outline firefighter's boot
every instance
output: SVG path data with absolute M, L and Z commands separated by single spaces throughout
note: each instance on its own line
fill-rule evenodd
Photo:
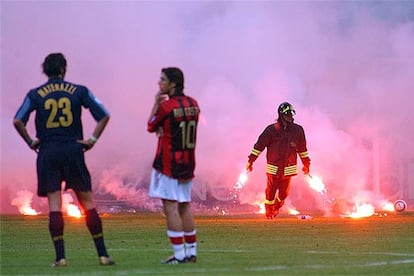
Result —
M 266 218 L 269 219 L 273 219 L 274 217 L 274 204 L 266 204 L 265 202 L 265 206 Z

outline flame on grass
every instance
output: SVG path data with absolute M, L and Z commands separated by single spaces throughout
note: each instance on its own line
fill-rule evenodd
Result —
M 361 203 L 356 203 L 354 207 L 354 211 L 348 215 L 348 217 L 353 218 L 360 218 L 369 217 L 375 214 L 375 209 L 373 205 L 363 202 Z
M 383 202 L 382 206 L 382 210 L 385 211 L 391 212 L 395 212 L 395 208 L 393 203 L 389 202 Z
M 17 197 L 12 200 L 11 205 L 16 206 L 21 214 L 25 215 L 29 215 L 32 216 L 40 214 L 41 213 L 37 211 L 31 207 L 32 200 L 33 196 L 32 192 L 26 190 L 22 190 L 17 192 Z
M 256 214 L 265 214 L 265 208 L 264 201 L 261 201 L 259 200 L 255 202 L 252 204 L 258 207 L 259 207 L 259 211 L 256 212 Z
M 327 207 L 331 208 L 335 202 L 335 198 L 329 198 L 328 196 L 327 189 L 324 183 L 320 177 L 316 176 L 307 175 L 305 178 L 310 187 L 311 188 L 319 193 L 322 197 L 324 203 Z M 365 201 L 356 201 L 353 206 L 352 211 L 348 212 L 346 217 L 355 218 L 360 218 L 369 217 L 375 214 L 375 207 L 371 204 Z M 384 211 L 389 211 L 394 212 L 394 206 L 391 202 L 383 201 L 380 208 Z
M 63 208 L 66 212 L 68 216 L 79 218 L 82 217 L 82 214 L 80 210 L 77 205 L 73 204 L 73 200 L 72 196 L 68 193 L 64 193 L 63 195 L 62 193 L 62 204 Z
M 288 208 L 288 214 L 293 215 L 298 215 L 301 213 L 299 211 L 293 208 Z

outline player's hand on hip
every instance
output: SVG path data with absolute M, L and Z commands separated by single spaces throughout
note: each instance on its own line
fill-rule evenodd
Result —
M 85 152 L 89 150 L 93 147 L 95 143 L 93 142 L 89 139 L 87 140 L 77 140 L 77 142 L 83 145 L 83 151 Z
M 32 141 L 29 146 L 30 148 L 31 149 L 35 151 L 36 152 L 40 151 L 39 150 L 40 144 L 40 140 L 36 139 L 37 140 L 32 140 Z

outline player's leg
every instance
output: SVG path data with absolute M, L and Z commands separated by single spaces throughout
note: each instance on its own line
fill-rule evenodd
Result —
M 85 162 L 83 149 L 81 144 L 69 144 L 65 149 L 66 163 L 64 169 L 64 173 L 66 181 L 66 185 L 65 189 L 71 189 L 76 193 L 77 198 L 85 212 L 86 216 L 85 220 L 88 229 L 92 236 L 99 258 L 99 263 L 103 265 L 111 265 L 115 263 L 110 259 L 105 246 L 103 232 L 102 222 L 99 215 L 96 210 L 93 198 L 91 180 L 90 175 Z
M 162 262 L 164 263 L 174 263 L 184 262 L 186 257 L 183 236 L 184 238 L 183 224 L 179 213 L 178 202 L 173 200 L 168 200 L 164 199 L 162 200 L 164 212 L 166 217 L 167 231 L 168 236 L 174 252 L 173 256 Z
M 83 192 L 85 191 L 75 191 L 78 200 L 85 211 L 86 217 L 86 224 L 88 229 L 91 234 L 99 257 L 99 261 L 101 265 L 111 265 L 115 263 L 110 259 L 105 246 L 104 239 L 102 223 L 101 219 L 94 205 L 93 196 L 91 191 Z
M 184 234 L 182 221 L 178 210 L 179 190 L 179 185 L 177 180 L 167 176 L 158 171 L 153 169 L 151 173 L 151 178 L 148 196 L 162 199 L 164 213 L 166 217 L 167 235 L 173 248 L 174 254 L 161 262 L 165 264 L 176 264 L 185 262 Z
M 64 238 L 64 222 L 61 210 L 62 201 L 61 198 L 61 190 L 62 176 L 61 171 L 62 159 L 62 155 L 58 147 L 51 145 L 43 145 L 37 156 L 37 168 L 38 188 L 37 193 L 39 197 L 48 197 L 49 217 L 48 229 L 55 249 L 55 260 L 52 266 L 66 266 L 67 264 L 65 257 Z
M 265 196 L 266 196 L 265 201 L 265 205 L 266 217 L 271 220 L 274 216 L 274 208 L 276 191 L 277 187 L 276 186 L 276 178 L 274 175 L 267 173 L 267 184 L 265 192 Z
M 51 265 L 56 266 L 65 266 L 67 265 L 65 257 L 64 238 L 64 222 L 61 210 L 61 190 L 47 193 L 48 202 L 49 208 L 49 224 L 48 226 L 50 235 L 52 239 L 54 245 L 55 251 L 55 262 Z
M 191 211 L 190 204 L 189 202 L 179 203 L 179 211 L 181 219 L 183 224 L 185 247 L 187 262 L 196 262 L 197 258 L 197 249 L 196 234 L 196 230 L 193 215 Z

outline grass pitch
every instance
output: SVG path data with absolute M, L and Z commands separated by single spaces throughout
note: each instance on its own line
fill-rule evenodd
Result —
M 377 216 L 361 219 L 317 217 L 309 220 L 302 220 L 292 216 L 281 216 L 273 220 L 265 220 L 262 215 L 214 216 L 196 216 L 198 247 L 198 262 L 194 264 L 162 265 L 159 261 L 172 253 L 166 234 L 164 218 L 159 214 L 150 214 L 146 213 L 103 215 L 104 234 L 109 253 L 117 264 L 111 267 L 99 266 L 94 246 L 83 219 L 65 217 L 65 242 L 68 267 L 53 268 L 49 267 L 54 258 L 54 250 L 48 232 L 48 216 L 0 216 L 1 230 L 1 270 L 0 275 L 174 275 L 192 275 L 196 274 L 211 275 L 408 275 L 414 275 L 414 212 L 404 212 L 383 217 Z

